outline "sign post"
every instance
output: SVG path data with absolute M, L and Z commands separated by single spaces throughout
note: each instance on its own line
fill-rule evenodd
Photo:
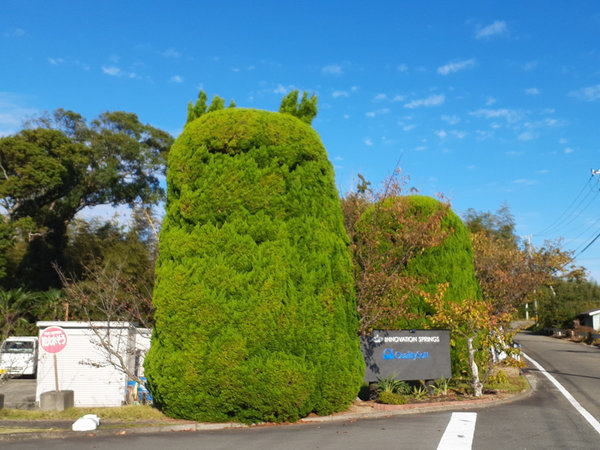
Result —
M 53 354 L 54 365 L 55 383 L 56 392 L 59 392 L 58 374 L 57 365 L 57 358 L 56 354 L 64 349 L 67 344 L 67 336 L 65 332 L 62 328 L 55 326 L 44 329 L 40 336 L 40 345 L 45 352 Z

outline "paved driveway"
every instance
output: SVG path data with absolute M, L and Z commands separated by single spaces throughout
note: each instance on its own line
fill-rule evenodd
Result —
M 4 394 L 4 407 L 8 409 L 34 409 L 35 405 L 36 379 L 19 378 L 17 379 L 11 379 L 0 384 L 0 393 Z

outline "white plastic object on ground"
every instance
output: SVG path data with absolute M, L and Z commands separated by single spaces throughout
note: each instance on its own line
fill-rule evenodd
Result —
M 93 414 L 88 414 L 78 419 L 73 423 L 72 428 L 73 431 L 93 431 L 98 427 L 100 423 L 100 419 L 97 415 Z

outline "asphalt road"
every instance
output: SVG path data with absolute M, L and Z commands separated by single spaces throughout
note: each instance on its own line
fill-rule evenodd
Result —
M 540 364 L 561 384 L 573 395 L 578 402 L 598 420 L 600 420 L 600 349 L 582 344 L 578 344 L 556 338 L 526 334 L 519 334 L 516 339 L 522 346 L 524 352 Z M 536 368 L 530 371 L 537 372 Z M 597 447 L 600 447 L 600 439 Z
M 0 393 L 5 394 L 4 406 L 5 408 L 20 409 L 31 409 L 35 408 L 36 379 L 24 378 L 13 378 L 15 379 L 10 379 L 0 385 Z

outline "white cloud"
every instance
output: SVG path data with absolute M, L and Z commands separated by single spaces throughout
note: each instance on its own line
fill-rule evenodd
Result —
M 368 117 L 372 118 L 379 115 L 389 114 L 390 110 L 389 108 L 381 108 L 381 109 L 374 111 L 370 111 L 365 114 L 367 118 Z
M 332 97 L 335 98 L 345 97 L 349 97 L 349 93 L 346 91 L 335 91 L 332 93 Z
M 438 74 L 445 75 L 474 67 L 476 62 L 475 58 L 449 63 L 443 66 L 440 66 L 437 70 Z
M 405 73 L 403 72 L 408 72 L 408 68 L 406 64 L 401 64 L 397 66 L 397 70 L 400 72 Z
M 171 83 L 172 82 L 177 83 L 181 83 L 183 82 L 183 78 L 182 77 L 178 75 L 175 75 L 170 78 Z
M 48 61 L 49 63 L 53 65 L 58 65 L 64 62 L 65 61 L 61 58 L 50 58 L 49 56 Z
M 23 122 L 28 118 L 34 115 L 39 111 L 34 110 L 20 105 L 24 100 L 17 95 L 4 92 L 0 92 L 0 137 L 13 134 L 19 130 Z
M 527 63 L 523 65 L 523 70 L 528 71 L 530 71 L 536 69 L 538 65 L 538 61 L 534 60 L 534 61 L 527 62 Z
M 488 38 L 499 35 L 505 35 L 508 31 L 507 26 L 505 21 L 500 21 L 496 20 L 491 24 L 480 29 L 476 32 L 475 36 L 477 39 Z
M 483 117 L 487 119 L 500 118 L 504 118 L 508 122 L 515 122 L 519 120 L 523 117 L 523 114 L 518 111 L 504 108 L 500 109 L 494 109 L 482 108 L 469 114 L 479 117 Z
M 460 122 L 460 118 L 458 116 L 454 115 L 443 115 L 442 114 L 441 119 L 446 122 L 450 125 L 455 125 L 459 123 Z
M 444 138 L 447 136 L 447 132 L 443 130 L 438 130 L 434 132 L 438 137 L 443 139 Z
M 568 140 L 564 138 L 561 138 L 559 141 L 559 143 L 564 145 L 565 144 L 569 141 Z
M 4 33 L 4 37 L 11 38 L 18 38 L 26 36 L 26 31 L 20 28 L 14 28 L 9 30 Z
M 403 95 L 397 95 L 391 100 L 394 102 L 401 102 L 405 100 L 405 96 Z
M 516 184 L 529 185 L 533 185 L 539 183 L 535 180 L 527 179 L 517 179 L 512 181 L 514 182 L 512 183 Z
M 241 71 L 240 70 L 238 67 L 234 67 L 230 69 L 232 70 L 231 71 L 236 73 Z
M 600 99 L 600 83 L 599 85 L 591 86 L 570 92 L 570 96 L 571 96 L 583 101 L 590 102 L 595 101 Z
M 286 94 L 290 91 L 294 90 L 296 88 L 292 85 L 290 85 L 286 87 L 281 84 L 277 84 L 279 85 L 273 90 L 273 93 L 282 95 Z
M 428 148 L 425 146 L 419 146 L 415 148 L 415 151 L 419 152 L 424 151 Z
M 423 99 L 414 100 L 410 102 L 405 104 L 404 107 L 412 109 L 423 106 L 425 107 L 438 106 L 444 103 L 445 99 L 445 94 L 439 94 L 437 95 L 431 95 L 430 97 Z
M 122 75 L 122 73 L 121 69 L 115 66 L 102 66 L 102 72 L 107 75 L 114 76 L 118 76 Z
M 462 131 L 452 130 L 451 133 L 452 134 L 458 138 L 458 139 L 462 139 L 468 135 L 468 133 L 464 131 Z
M 330 74 L 339 75 L 343 73 L 342 67 L 340 65 L 332 64 L 330 65 L 325 66 L 322 68 L 322 72 L 326 74 Z
M 373 101 L 382 101 L 387 99 L 387 95 L 384 93 L 379 93 L 374 97 Z
M 567 154 L 573 153 L 574 151 L 574 149 L 570 147 L 568 147 L 564 149 L 564 153 Z
M 346 113 L 343 117 L 345 120 L 346 118 L 346 120 L 350 118 L 351 117 L 347 114 Z
M 490 106 L 494 105 L 497 101 L 496 99 L 492 97 L 488 97 L 485 104 L 486 106 Z
M 523 141 L 529 141 L 535 139 L 537 136 L 537 134 L 531 131 L 525 131 L 518 136 L 518 140 Z
M 525 94 L 530 95 L 538 95 L 540 94 L 540 90 L 537 88 L 527 88 L 529 89 L 525 89 Z
M 168 48 L 168 49 L 162 52 L 159 54 L 167 58 L 177 59 L 178 58 L 181 56 L 180 52 L 179 52 L 173 48 Z
M 372 142 L 371 138 L 365 138 L 363 141 L 366 146 L 373 146 L 373 140 Z
M 417 125 L 411 124 L 407 125 L 406 124 L 403 128 L 403 131 L 409 131 L 417 127 L 415 126 Z

